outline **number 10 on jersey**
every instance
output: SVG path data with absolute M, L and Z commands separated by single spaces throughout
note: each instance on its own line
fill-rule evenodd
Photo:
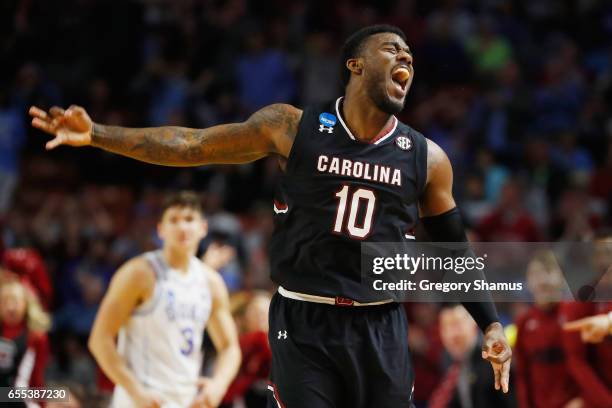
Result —
M 346 226 L 346 230 L 351 238 L 364 239 L 370 234 L 372 226 L 372 220 L 376 202 L 376 196 L 373 190 L 363 188 L 359 188 L 351 192 L 350 185 L 345 185 L 334 195 L 339 199 L 333 231 L 336 233 L 342 233 L 344 223 Z M 358 224 L 357 218 L 362 201 L 366 205 L 365 214 Z M 347 211 L 347 205 L 349 205 L 348 218 L 345 223 Z

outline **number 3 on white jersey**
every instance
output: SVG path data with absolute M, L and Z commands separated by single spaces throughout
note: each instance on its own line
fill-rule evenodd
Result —
M 183 337 L 184 342 L 181 348 L 180 347 L 180 351 L 184 356 L 188 356 L 193 352 L 194 348 L 194 332 L 192 328 L 185 328 L 181 330 L 181 333 Z
M 350 208 L 347 224 L 348 233 L 352 238 L 363 239 L 370 234 L 372 226 L 372 221 L 376 200 L 375 194 L 372 190 L 364 188 L 359 188 L 352 193 Z M 339 198 L 339 204 L 337 210 L 334 228 L 333 231 L 337 233 L 342 233 L 342 229 L 344 221 L 346 209 L 350 193 L 348 185 L 344 185 L 341 190 L 334 195 Z M 363 221 L 359 227 L 356 220 L 360 204 L 362 200 L 367 202 L 366 212 Z

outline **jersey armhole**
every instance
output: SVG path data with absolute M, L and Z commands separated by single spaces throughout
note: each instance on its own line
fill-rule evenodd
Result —
M 286 160 L 286 165 L 283 174 L 288 174 L 292 170 L 295 165 L 293 163 L 300 158 L 295 157 L 299 154 L 298 150 L 299 148 L 298 144 L 300 144 L 303 136 L 299 136 L 304 133 L 303 128 L 305 125 L 306 120 L 304 119 L 310 114 L 311 108 L 307 107 L 302 110 L 302 114 L 299 122 L 294 140 L 290 151 L 288 156 Z
M 201 289 L 205 290 L 212 305 L 213 297 L 213 291 L 211 287 L 210 278 L 211 280 L 210 274 L 217 274 L 222 281 L 223 279 L 220 273 L 216 270 L 212 268 L 205 263 L 201 260 L 196 257 L 192 257 L 192 262 L 196 263 L 196 268 L 199 268 L 203 276 L 202 283 L 205 286 Z
M 154 273 L 155 284 L 154 285 L 152 296 L 144 302 L 140 304 L 136 307 L 132 313 L 132 315 L 137 316 L 147 315 L 153 311 L 158 302 L 161 295 L 161 291 L 159 285 L 163 271 L 161 268 L 163 267 L 156 258 L 156 252 L 150 252 L 144 255 L 147 262 L 152 269 Z
M 161 296 L 161 291 L 158 284 L 157 279 L 156 281 L 152 296 L 144 302 L 137 306 L 131 314 L 135 316 L 140 316 L 149 314 L 152 312 L 159 301 L 159 299 Z
M 428 146 L 427 141 L 424 135 L 420 134 L 419 132 L 413 131 L 415 141 L 416 149 L 416 158 L 415 162 L 416 166 L 417 184 L 417 196 L 419 201 L 425 189 L 427 178 L 427 168 Z

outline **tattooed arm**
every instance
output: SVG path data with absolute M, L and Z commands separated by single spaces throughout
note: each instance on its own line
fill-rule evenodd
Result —
M 67 111 L 54 106 L 48 113 L 36 107 L 31 107 L 29 112 L 32 117 L 32 125 L 54 136 L 46 145 L 46 149 L 52 149 L 60 145 L 83 146 L 89 145 L 149 163 L 171 166 L 194 166 L 206 164 L 226 164 L 247 163 L 274 153 L 287 159 L 293 143 L 302 111 L 290 105 L 282 104 L 275 104 L 263 108 L 255 113 L 245 122 L 221 125 L 203 129 L 193 129 L 181 127 L 129 128 L 105 125 L 94 123 L 83 108 L 72 105 Z

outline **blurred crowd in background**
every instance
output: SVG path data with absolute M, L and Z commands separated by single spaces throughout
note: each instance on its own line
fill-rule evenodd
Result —
M 199 128 L 246 119 L 252 112 L 270 103 L 283 102 L 303 106 L 340 96 L 338 51 L 347 35 L 362 26 L 378 23 L 395 24 L 404 30 L 414 54 L 415 78 L 401 119 L 440 145 L 453 162 L 455 195 L 474 241 L 580 241 L 592 239 L 596 231 L 612 226 L 612 3 L 602 0 L 444 0 L 434 1 L 396 0 L 358 1 L 136 0 L 130 1 L 68 0 L 58 3 L 39 0 L 8 0 L 0 2 L 0 231 L 5 250 L 2 259 L 4 281 L 14 272 L 37 297 L 52 319 L 37 325 L 49 330 L 48 340 L 33 339 L 44 357 L 38 382 L 70 384 L 83 401 L 102 395 L 111 388 L 87 352 L 86 341 L 100 301 L 116 268 L 126 259 L 159 246 L 155 228 L 161 202 L 167 190 L 192 189 L 202 193 L 210 230 L 199 253 L 218 267 L 233 296 L 234 308 L 243 333 L 241 343 L 251 365 L 244 367 L 226 402 L 247 401 L 247 407 L 259 406 L 270 359 L 266 341 L 266 299 L 272 287 L 268 277 L 267 243 L 272 231 L 272 197 L 280 172 L 275 157 L 240 166 L 209 166 L 187 169 L 153 167 L 98 150 L 61 148 L 49 153 L 44 151 L 46 136 L 30 127 L 26 111 L 32 104 L 44 108 L 77 104 L 85 107 L 95 122 L 137 127 L 175 125 Z M 437 330 L 441 314 L 438 305 L 418 304 L 406 306 L 414 328 L 411 333 L 417 381 L 415 395 L 420 407 L 452 375 L 452 351 L 445 352 Z M 504 321 L 511 324 L 529 305 L 518 305 L 505 310 Z M 612 398 L 612 381 L 601 390 L 600 398 Z

